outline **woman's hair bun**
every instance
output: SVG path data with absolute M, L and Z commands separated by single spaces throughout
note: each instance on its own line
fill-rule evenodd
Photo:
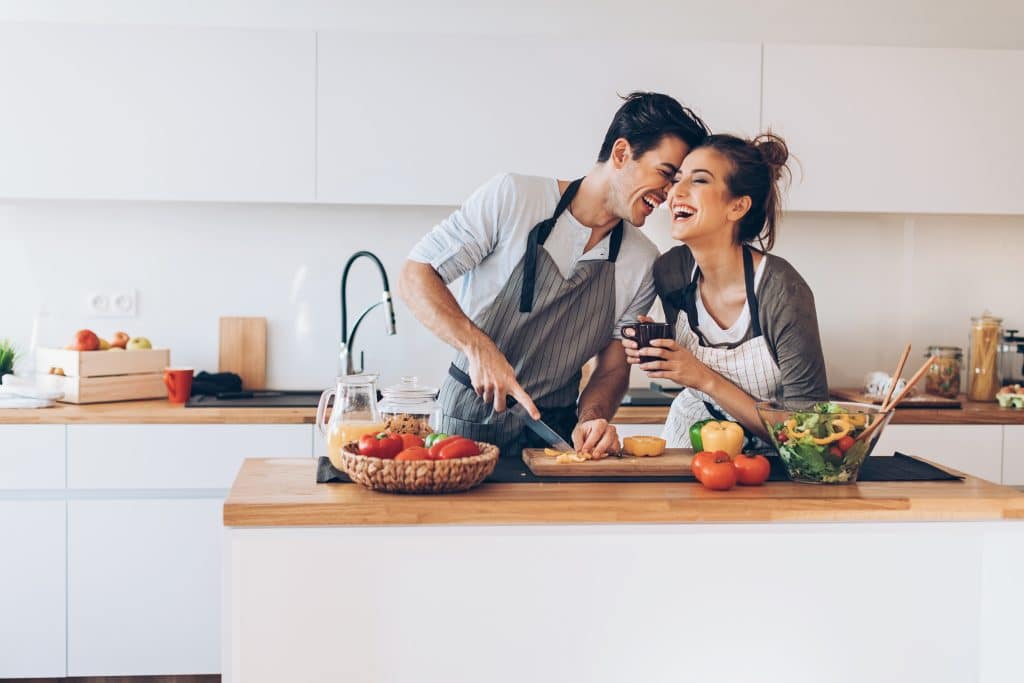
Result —
M 773 181 L 777 181 L 780 177 L 782 173 L 782 169 L 786 167 L 789 156 L 788 148 L 784 140 L 780 137 L 769 132 L 757 136 L 751 141 L 761 154 L 764 160 L 772 168 L 772 177 Z

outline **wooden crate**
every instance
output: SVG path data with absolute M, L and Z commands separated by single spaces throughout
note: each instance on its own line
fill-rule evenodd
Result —
M 65 376 L 86 378 L 153 373 L 162 373 L 170 364 L 170 351 L 166 349 L 148 349 L 117 351 L 79 351 L 39 347 L 36 351 L 36 372 L 40 374 L 48 374 L 50 368 L 61 368 Z
M 39 383 L 47 388 L 65 393 L 60 402 L 80 404 L 160 398 L 167 397 L 167 391 L 163 381 L 163 371 L 156 373 L 145 373 L 125 375 L 114 375 L 98 377 L 82 377 L 51 375 L 38 375 Z

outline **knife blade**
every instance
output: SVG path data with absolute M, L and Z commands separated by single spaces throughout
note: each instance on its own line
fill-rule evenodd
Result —
M 546 443 L 556 450 L 563 451 L 574 451 L 573 447 L 566 442 L 560 435 L 542 420 L 534 420 L 520 404 L 516 403 L 510 410 L 514 412 L 524 421 L 524 425 L 540 438 Z

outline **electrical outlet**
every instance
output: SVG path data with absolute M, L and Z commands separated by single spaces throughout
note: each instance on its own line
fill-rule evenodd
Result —
M 92 316 L 101 317 L 134 317 L 137 312 L 137 294 L 135 289 L 118 289 L 116 290 L 101 290 L 90 292 L 87 298 L 87 313 Z

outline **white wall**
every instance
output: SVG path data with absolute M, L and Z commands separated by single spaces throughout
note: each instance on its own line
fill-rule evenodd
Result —
M 217 360 L 217 318 L 222 315 L 263 315 L 269 319 L 268 383 L 275 388 L 322 388 L 334 377 L 339 323 L 338 285 L 343 262 L 356 250 L 369 249 L 382 257 L 394 285 L 402 260 L 419 236 L 448 213 L 449 208 L 105 202 L 26 202 L 0 205 L 0 337 L 10 336 L 27 349 L 39 310 L 38 342 L 63 346 L 77 328 L 91 327 L 103 337 L 120 328 L 171 348 L 173 362 L 215 371 Z M 930 343 L 964 346 L 969 318 L 987 308 L 1024 329 L 1019 276 L 1024 240 L 1024 217 L 792 214 L 782 224 L 776 252 L 792 261 L 814 289 L 832 385 L 855 385 L 866 371 L 893 367 L 905 340 L 913 341 L 916 360 Z M 425 331 L 400 302 L 396 308 L 398 336 L 386 337 L 380 311 L 372 313 L 359 332 L 357 347 L 367 351 L 367 368 L 382 370 L 385 384 L 411 373 L 439 382 L 452 352 Z M 86 316 L 86 294 L 95 288 L 137 288 L 140 312 L 135 319 L 97 319 Z M 350 283 L 350 318 L 379 297 L 378 275 L 367 261 L 355 266 Z M 649 232 L 664 249 L 672 245 L 664 210 L 652 217 Z

